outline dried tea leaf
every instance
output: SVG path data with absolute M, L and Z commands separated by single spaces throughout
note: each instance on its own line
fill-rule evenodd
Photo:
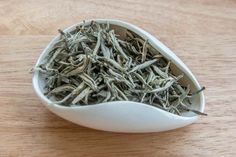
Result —
M 180 115 L 184 112 L 189 111 L 201 115 L 206 115 L 204 113 L 191 109 L 191 102 L 192 98 L 206 88 L 203 88 L 197 91 L 191 93 L 189 86 L 183 86 L 178 82 L 184 75 L 175 76 L 172 72 L 170 65 L 172 62 L 166 59 L 155 49 L 150 44 L 150 43 L 129 30 L 126 31 L 126 39 L 120 39 L 119 37 L 109 24 L 100 24 L 93 20 L 90 24 L 83 24 L 77 27 L 71 32 L 65 32 L 59 29 L 60 37 L 50 49 L 44 61 L 38 66 L 33 69 L 32 72 L 38 71 L 45 79 L 45 95 L 53 100 L 53 103 L 69 106 L 72 105 L 85 105 L 94 104 L 111 101 L 136 101 L 152 105 L 169 112 Z

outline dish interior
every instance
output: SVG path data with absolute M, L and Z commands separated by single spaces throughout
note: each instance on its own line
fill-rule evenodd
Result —
M 182 77 L 179 81 L 181 85 L 185 86 L 190 85 L 190 90 L 193 92 L 198 90 L 197 86 L 193 83 L 193 82 L 188 76 L 188 74 L 181 70 L 179 66 L 177 66 L 175 61 L 173 60 L 171 60 L 171 64 L 170 68 L 172 73 L 176 76 L 178 76 L 182 74 L 184 74 L 183 79 Z M 116 34 L 120 36 L 117 38 L 124 39 L 126 38 L 126 33 L 128 29 L 117 25 L 111 24 L 109 28 L 114 29 Z M 197 94 L 197 95 L 190 99 L 192 103 L 191 108 L 195 110 L 200 110 L 200 105 L 199 107 L 200 101 L 200 94 Z M 43 54 L 38 63 L 44 62 L 48 52 L 53 46 L 55 42 L 59 39 L 59 36 L 58 36 L 53 40 L 52 40 L 48 47 L 45 49 Z M 45 92 L 44 88 L 45 84 L 45 80 L 44 76 L 40 73 L 37 73 L 38 79 L 38 86 L 40 90 L 41 94 Z M 181 115 L 187 117 L 189 117 L 195 116 L 197 115 L 191 112 L 185 112 Z M 75 31 L 75 26 L 72 27 L 66 30 L 67 31 L 71 32 L 72 35 Z M 153 49 L 155 49 L 154 47 L 158 45 L 155 45 L 151 42 L 149 42 Z M 161 54 L 166 58 L 164 59 L 170 60 L 165 54 Z M 137 36 L 139 37 L 141 36 L 136 33 L 134 33 L 136 37 Z M 42 95 L 47 99 L 46 96 Z M 131 32 L 134 32 L 130 30 L 128 30 Z M 52 100 L 53 100 L 53 98 L 49 98 Z

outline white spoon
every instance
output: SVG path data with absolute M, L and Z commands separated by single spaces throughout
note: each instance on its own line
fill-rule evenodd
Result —
M 43 92 L 44 83 L 41 76 L 37 70 L 33 75 L 33 86 L 36 93 L 45 105 L 47 107 L 54 113 L 63 118 L 72 122 L 88 127 L 100 130 L 119 132 L 135 133 L 154 132 L 164 131 L 179 128 L 195 122 L 198 118 L 198 116 L 192 112 L 186 112 L 181 116 L 173 114 L 153 106 L 141 103 L 128 101 L 116 101 L 84 106 L 76 106 L 68 107 L 55 104 L 44 95 Z M 135 33 L 141 37 L 148 40 L 151 45 L 156 49 L 166 58 L 172 61 L 172 70 L 176 74 L 180 74 L 184 73 L 184 78 L 182 79 L 182 84 L 190 84 L 192 92 L 201 89 L 201 88 L 195 77 L 186 65 L 168 48 L 154 37 L 142 29 L 129 23 L 117 20 L 105 19 L 97 19 L 96 22 L 101 23 L 109 23 L 116 31 L 120 35 L 124 34 L 127 29 Z M 205 102 L 203 92 L 201 92 L 195 96 L 192 101 L 192 108 L 201 112 L 204 112 Z M 51 41 L 38 59 L 36 66 L 42 62 L 50 49 L 59 38 L 59 34 Z M 82 24 L 82 22 L 66 29 L 65 32 L 73 31 L 75 27 Z M 91 20 L 85 22 L 86 24 L 90 24 Z

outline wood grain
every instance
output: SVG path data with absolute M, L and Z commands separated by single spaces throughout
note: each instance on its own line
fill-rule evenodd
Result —
M 175 1 L 155 0 L 134 0 L 108 1 L 102 0 L 98 1 L 88 0 L 84 1 L 44 0 L 39 1 L 7 0 L 0 2 L 0 131 L 0 157 L 37 157 L 41 156 L 48 157 L 65 156 L 69 157 L 78 156 L 183 156 L 221 156 L 228 157 L 236 155 L 236 30 L 236 0 L 222 0 L 179 0 Z M 209 115 L 200 119 L 197 123 L 181 129 L 161 133 L 143 134 L 122 134 L 97 131 L 79 126 L 66 121 L 49 112 L 40 102 L 34 93 L 31 84 L 31 75 L 27 72 L 35 63 L 38 57 L 44 48 L 57 32 L 58 28 L 64 28 L 85 19 L 93 18 L 111 18 L 124 20 L 137 25 L 146 30 L 158 38 L 174 51 L 190 68 L 197 77 L 200 83 L 206 87 L 206 111 Z

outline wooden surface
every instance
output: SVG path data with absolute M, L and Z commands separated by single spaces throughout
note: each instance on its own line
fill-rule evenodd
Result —
M 0 7 L 0 157 L 48 157 L 99 156 L 147 156 L 151 157 L 158 156 L 236 156 L 236 27 L 236 0 L 191 0 L 166 1 L 162 0 L 146 0 L 96 1 L 89 0 L 85 1 L 45 0 L 38 1 L 8 0 L 0 0 Z M 84 19 L 92 18 L 112 18 L 124 20 L 139 26 L 157 37 L 175 52 L 190 68 L 197 77 L 200 83 L 206 87 L 206 109 L 207 117 L 202 117 L 195 124 L 176 130 L 161 133 L 143 134 L 122 134 L 97 131 L 79 126 L 66 121 L 49 112 L 40 102 L 33 91 L 31 84 L 31 75 L 27 72 L 35 63 L 41 52 L 57 32 L 58 28 L 65 28 Z

